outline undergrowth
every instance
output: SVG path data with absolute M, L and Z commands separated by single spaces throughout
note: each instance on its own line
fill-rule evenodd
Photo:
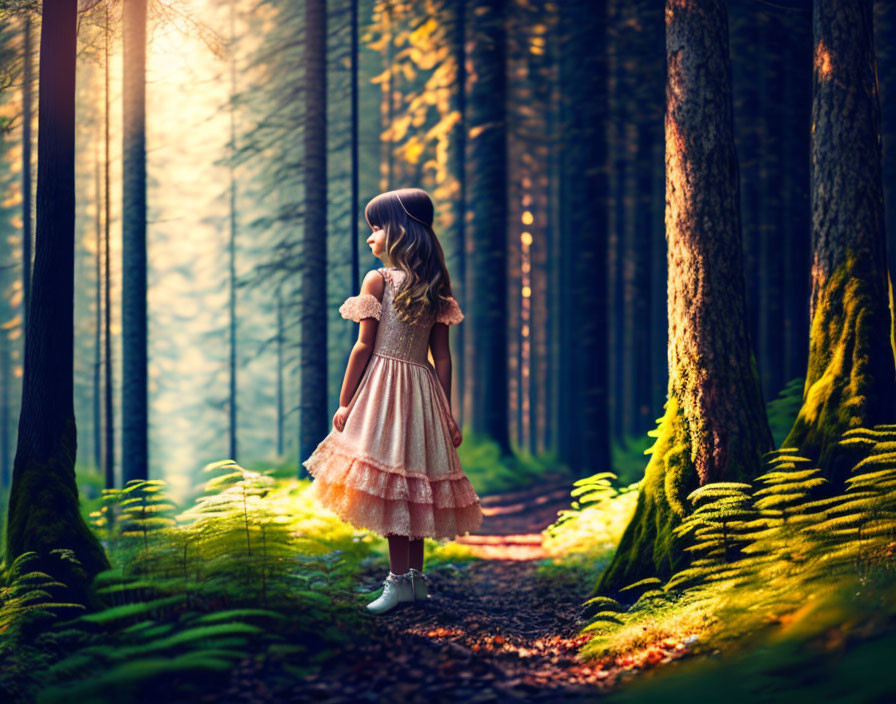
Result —
M 353 528 L 315 502 L 308 492 L 311 482 L 276 476 L 277 471 L 250 471 L 228 460 L 204 467 L 210 478 L 201 494 L 184 506 L 178 506 L 162 480 L 135 481 L 120 489 L 104 490 L 98 499 L 81 503 L 91 508 L 88 517 L 113 566 L 96 577 L 95 586 L 108 608 L 64 621 L 59 618 L 46 590 L 54 578 L 27 569 L 34 555 L 26 553 L 10 565 L 3 565 L 0 591 L 0 700 L 21 702 L 106 701 L 111 694 L 169 701 L 191 698 L 208 691 L 210 681 L 223 688 L 239 661 L 260 655 L 278 660 L 284 678 L 300 678 L 339 653 L 341 644 L 361 637 L 372 624 L 363 607 L 372 597 L 358 584 L 359 573 L 368 565 L 388 566 L 386 541 L 374 533 Z M 427 566 L 470 559 L 465 547 L 426 541 Z
M 884 425 L 847 431 L 839 442 L 863 454 L 842 491 L 832 486 L 797 448 L 782 448 L 766 454 L 764 473 L 751 483 L 721 482 L 703 486 L 690 494 L 691 512 L 677 531 L 689 537 L 690 565 L 665 581 L 648 577 L 620 590 L 631 597 L 621 602 L 600 594 L 584 602 L 590 615 L 581 633 L 591 637 L 581 648 L 581 655 L 602 665 L 658 661 L 664 657 L 657 644 L 685 648 L 692 656 L 687 667 L 675 667 L 674 674 L 642 677 L 613 696 L 612 701 L 692 700 L 724 688 L 730 701 L 792 701 L 796 694 L 828 700 L 851 681 L 854 693 L 896 693 L 891 684 L 859 689 L 856 677 L 845 673 L 846 658 L 861 672 L 874 673 L 853 651 L 858 651 L 882 673 L 896 615 L 896 425 Z M 553 558 L 543 571 L 574 570 L 595 581 L 609 561 L 634 509 L 639 484 L 618 487 L 613 473 L 603 472 L 576 482 L 571 508 L 543 533 Z M 793 380 L 771 405 L 769 415 L 774 437 L 783 437 L 798 407 L 794 400 L 801 392 L 802 380 Z M 791 678 L 797 668 L 818 673 L 818 678 Z
M 809 693 L 797 680 L 785 691 L 775 673 L 782 660 L 805 663 L 817 654 L 816 665 L 842 652 L 847 641 L 881 638 L 896 619 L 896 426 L 884 425 L 846 431 L 840 444 L 862 447 L 866 455 L 854 468 L 844 490 L 837 493 L 808 459 L 799 456 L 796 448 L 783 448 L 766 454 L 766 471 L 752 483 L 719 482 L 705 485 L 690 494 L 691 512 L 677 531 L 690 536 L 691 564 L 664 582 L 656 578 L 643 579 L 621 590 L 632 595 L 629 603 L 598 595 L 584 603 L 594 611 L 581 633 L 592 637 L 582 646 L 581 655 L 604 663 L 625 661 L 632 653 L 651 651 L 660 642 L 686 643 L 691 654 L 724 657 L 725 666 L 750 674 L 752 685 L 743 688 L 741 701 L 769 696 L 771 691 Z M 671 687 L 682 697 L 708 691 L 723 678 L 720 664 L 690 667 Z M 619 503 L 627 497 L 604 487 L 600 499 L 592 503 L 622 514 Z M 620 701 L 632 701 L 658 693 L 647 684 L 631 688 Z M 862 644 L 874 661 L 883 661 L 883 640 Z M 595 544 L 607 540 L 609 519 L 606 514 L 595 530 Z M 581 522 L 585 507 L 576 516 Z

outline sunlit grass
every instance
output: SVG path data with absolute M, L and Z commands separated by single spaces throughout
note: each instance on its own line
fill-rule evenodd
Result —
M 752 484 L 707 484 L 688 497 L 696 506 L 680 530 L 691 533 L 692 564 L 666 581 L 647 579 L 622 590 L 633 595 L 629 606 L 600 595 L 587 602 L 593 613 L 581 633 L 590 635 L 580 653 L 603 666 L 649 665 L 666 659 L 664 648 L 734 656 L 791 642 L 815 642 L 821 654 L 843 648 L 845 641 L 885 632 L 896 610 L 896 490 L 896 426 L 879 426 L 873 429 L 855 429 L 845 433 L 840 443 L 864 448 L 868 456 L 857 464 L 843 494 L 831 496 L 819 472 L 792 447 L 769 453 L 767 471 Z M 596 475 L 581 482 L 583 494 L 565 519 L 546 531 L 546 543 L 557 557 L 553 570 L 567 566 L 576 571 L 593 560 L 605 565 L 633 507 L 635 492 L 619 495 L 608 481 L 612 475 Z

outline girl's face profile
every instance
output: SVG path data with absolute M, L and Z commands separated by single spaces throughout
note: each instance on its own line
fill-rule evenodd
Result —
M 372 232 L 366 240 L 371 249 L 373 255 L 377 258 L 382 260 L 382 258 L 385 253 L 385 230 L 377 225 L 372 226 Z

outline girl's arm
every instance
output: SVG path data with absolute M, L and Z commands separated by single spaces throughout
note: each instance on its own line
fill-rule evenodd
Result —
M 448 324 L 436 322 L 432 328 L 429 342 L 436 373 L 448 399 L 449 411 L 451 409 L 452 360 L 449 345 Z
M 360 320 L 359 336 L 351 351 L 346 370 L 339 400 L 341 406 L 348 406 L 352 399 L 374 348 L 379 321 L 371 316 Z M 367 273 L 361 285 L 361 294 L 369 294 L 382 301 L 384 290 L 384 278 L 375 270 Z

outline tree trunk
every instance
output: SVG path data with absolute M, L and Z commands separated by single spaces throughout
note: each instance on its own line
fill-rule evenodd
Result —
M 31 129 L 32 121 L 32 72 L 31 13 L 27 10 L 24 17 L 23 58 L 23 78 L 22 113 L 23 127 L 22 150 L 22 225 L 23 237 L 22 241 L 23 251 L 23 306 L 24 338 L 27 339 L 27 322 L 31 299 L 32 269 L 32 179 L 31 175 L 32 143 Z
M 750 480 L 761 472 L 761 455 L 771 449 L 772 443 L 745 317 L 745 292 L 739 216 L 737 159 L 733 141 L 726 9 L 722 0 L 700 0 L 683 5 L 679 0 L 666 0 L 667 81 L 666 86 L 666 227 L 668 242 L 669 385 L 665 416 L 658 430 L 633 517 L 610 564 L 600 580 L 597 591 L 608 594 L 647 576 L 668 577 L 687 562 L 682 542 L 671 533 L 689 509 L 685 498 L 695 487 L 712 482 Z
M 760 192 L 762 181 L 760 170 L 763 150 L 761 116 L 757 110 L 762 79 L 754 78 L 763 48 L 763 34 L 760 25 L 765 14 L 749 2 L 730 2 L 728 19 L 731 62 L 733 129 L 736 150 L 739 157 L 740 188 L 739 197 L 744 276 L 746 288 L 757 293 L 747 300 L 745 313 L 750 336 L 758 362 L 758 368 L 767 361 L 759 346 L 762 339 L 760 317 L 762 301 L 761 282 L 761 247 L 758 217 L 761 205 Z
M 327 372 L 326 240 L 327 201 L 326 120 L 326 6 L 324 0 L 306 0 L 306 110 L 305 133 L 305 222 L 303 247 L 307 266 L 302 273 L 302 334 L 300 370 L 301 380 L 299 457 L 308 457 L 327 433 L 328 421 Z M 307 471 L 300 463 L 299 476 L 307 476 Z
M 285 341 L 284 336 L 285 321 L 282 285 L 277 287 L 276 310 L 277 331 L 276 348 L 277 357 L 276 370 L 276 392 L 277 442 L 277 451 L 278 457 L 283 457 L 285 449 L 284 436 L 284 369 L 285 365 L 284 354 Z
M 146 190 L 145 125 L 145 86 L 146 0 L 127 0 L 123 5 L 123 182 L 122 243 L 123 257 L 122 280 L 122 339 L 123 343 L 122 384 L 122 474 L 123 486 L 130 481 L 148 478 L 148 398 L 147 375 L 147 323 Z
M 890 0 L 874 0 L 874 26 L 876 57 L 878 72 L 878 83 L 880 92 L 883 184 L 884 190 L 888 264 L 891 281 L 896 277 L 896 4 Z
M 508 417 L 508 310 L 506 166 L 507 158 L 506 107 L 506 43 L 504 20 L 506 12 L 504 0 L 482 0 L 471 17 L 474 39 L 469 63 L 476 69 L 468 101 L 471 136 L 469 143 L 469 192 L 474 211 L 468 232 L 469 269 L 468 297 L 466 314 L 470 324 L 467 329 L 468 349 L 476 351 L 467 358 L 468 383 L 472 394 L 472 407 L 469 419 L 473 430 L 494 440 L 503 456 L 511 453 Z
M 351 219 L 351 238 L 350 242 L 351 260 L 351 286 L 350 291 L 355 292 L 360 290 L 359 222 L 360 218 L 359 188 L 360 168 L 359 109 L 359 33 L 358 0 L 350 0 L 351 49 L 350 54 L 350 76 L 351 166 L 351 205 L 349 211 Z
M 809 167 L 809 144 L 811 101 L 811 71 L 812 55 L 811 14 L 795 13 L 793 17 L 786 17 L 785 32 L 788 38 L 783 75 L 785 80 L 782 92 L 787 110 L 780 121 L 782 128 L 784 186 L 781 193 L 784 207 L 784 218 L 781 236 L 784 247 L 783 267 L 788 283 L 785 289 L 782 350 L 786 367 L 785 381 L 801 376 L 808 356 L 808 317 L 807 313 L 809 272 L 809 257 L 804 254 L 810 250 Z
M 230 113 L 230 159 L 228 164 L 229 180 L 229 240 L 228 244 L 229 262 L 228 282 L 229 288 L 229 399 L 228 407 L 229 413 L 228 435 L 229 439 L 229 456 L 234 462 L 238 462 L 238 447 L 237 443 L 238 431 L 238 395 L 237 374 L 238 364 L 237 333 L 238 329 L 236 291 L 237 286 L 236 267 L 237 207 L 236 181 L 234 163 L 236 148 L 235 102 L 236 84 L 235 51 L 236 51 L 234 6 L 235 0 L 231 0 L 229 5 L 230 33 L 230 52 L 229 57 L 231 88 Z
M 71 591 L 52 595 L 90 606 L 97 604 L 89 585 L 92 577 L 110 566 L 101 547 L 81 517 L 75 471 L 77 441 L 73 395 L 73 337 L 75 186 L 75 83 L 77 0 L 44 0 L 40 43 L 37 220 L 32 304 L 28 311 L 22 402 L 8 513 L 6 556 L 9 563 L 28 550 L 38 553 L 36 568 L 55 576 Z M 50 552 L 56 549 L 72 549 L 80 566 Z
M 94 462 L 96 471 L 101 471 L 102 467 L 102 315 L 102 218 L 99 206 L 101 187 L 100 163 L 98 149 L 95 141 L 95 187 L 94 192 L 96 201 L 95 234 L 96 238 L 95 243 L 96 248 L 95 257 L 95 326 L 94 351 L 93 406 L 93 440 Z
M 466 140 L 469 127 L 466 102 L 467 92 L 466 51 L 466 8 L 468 0 L 459 0 L 455 5 L 454 59 L 457 69 L 456 106 L 459 116 L 455 130 L 454 147 L 454 168 L 457 180 L 457 197 L 455 201 L 455 239 L 454 266 L 452 280 L 462 284 L 455 289 L 457 302 L 463 311 L 467 309 L 466 286 L 466 238 L 467 186 L 466 169 Z M 459 325 L 454 333 L 452 354 L 454 379 L 452 403 L 458 425 L 463 428 L 467 419 L 465 413 L 466 363 L 465 354 L 466 326 Z
M 110 26 L 108 2 L 104 10 L 104 72 L 105 76 L 104 105 L 104 145 L 105 149 L 104 168 L 104 321 L 104 438 L 104 450 L 103 469 L 106 488 L 115 488 L 115 439 L 114 394 L 111 323 L 111 241 L 110 118 L 109 62 L 110 58 L 109 44 Z
M 11 408 L 12 367 L 10 349 L 10 331 L 4 326 L 0 326 L 0 489 L 7 490 L 10 486 L 11 473 L 9 431 L 11 423 L 10 406 Z M 5 321 L 9 309 L 4 306 L 3 310 Z M 5 256 L 7 252 L 5 245 L 0 245 Z
M 652 332 L 651 344 L 653 377 L 651 412 L 655 420 L 666 400 L 669 374 L 667 348 L 665 342 L 668 338 L 667 260 L 664 217 L 665 195 L 665 168 L 663 164 L 663 168 L 655 170 L 652 187 L 652 214 L 653 226 L 651 275 L 653 283 L 651 288 L 652 296 L 650 324 Z M 661 165 L 664 161 L 665 147 L 662 130 L 654 146 L 657 159 Z
M 842 433 L 851 428 L 894 422 L 896 415 L 896 371 L 894 367 L 893 326 L 889 307 L 892 297 L 887 274 L 880 139 L 880 113 L 874 52 L 871 4 L 857 0 L 817 0 L 813 14 L 814 53 L 811 160 L 812 259 L 810 306 L 810 348 L 802 408 L 784 444 L 813 459 L 835 486 L 848 476 L 856 456 L 837 445 Z
M 607 282 L 606 278 L 607 222 L 606 64 L 606 4 L 599 2 L 587 7 L 574 4 L 560 6 L 560 36 L 566 48 L 560 65 L 562 147 L 559 216 L 562 257 L 558 265 L 558 285 L 554 292 L 562 312 L 558 332 L 563 359 L 558 370 L 558 397 L 560 425 L 558 432 L 558 456 L 579 476 L 587 476 L 610 468 L 607 361 Z
M 665 28 L 663 6 L 653 0 L 638 0 L 631 5 L 631 15 L 636 34 L 631 43 L 633 60 L 637 68 L 633 98 L 638 108 L 635 114 L 636 134 L 634 168 L 635 178 L 633 230 L 634 236 L 633 258 L 629 263 L 633 271 L 631 311 L 632 319 L 632 346 L 627 350 L 632 372 L 629 428 L 633 437 L 641 437 L 656 426 L 655 420 L 665 399 L 665 364 L 662 368 L 662 398 L 658 404 L 653 403 L 656 369 L 652 362 L 657 349 L 664 352 L 666 332 L 651 325 L 652 301 L 656 298 L 653 288 L 657 283 L 653 270 L 658 248 L 661 261 L 665 262 L 665 244 L 661 218 L 655 230 L 654 185 L 657 175 L 663 176 L 662 151 L 655 148 L 657 143 L 662 144 L 663 99 L 665 58 L 664 41 Z M 665 314 L 665 276 L 659 282 L 661 290 L 660 313 Z M 661 181 L 657 187 L 662 191 Z
M 633 367 L 637 372 L 632 380 L 633 415 L 630 421 L 633 436 L 638 437 L 655 427 L 655 414 L 660 409 L 650 406 L 652 381 L 651 346 L 657 339 L 650 327 L 650 304 L 652 283 L 651 268 L 654 243 L 651 225 L 651 184 L 653 172 L 653 146 L 652 142 L 653 128 L 645 119 L 638 125 L 638 145 L 636 197 L 638 205 L 635 219 L 636 259 L 636 276 L 634 286 L 635 298 L 632 312 L 635 323 L 633 334 L 633 346 L 630 351 Z

